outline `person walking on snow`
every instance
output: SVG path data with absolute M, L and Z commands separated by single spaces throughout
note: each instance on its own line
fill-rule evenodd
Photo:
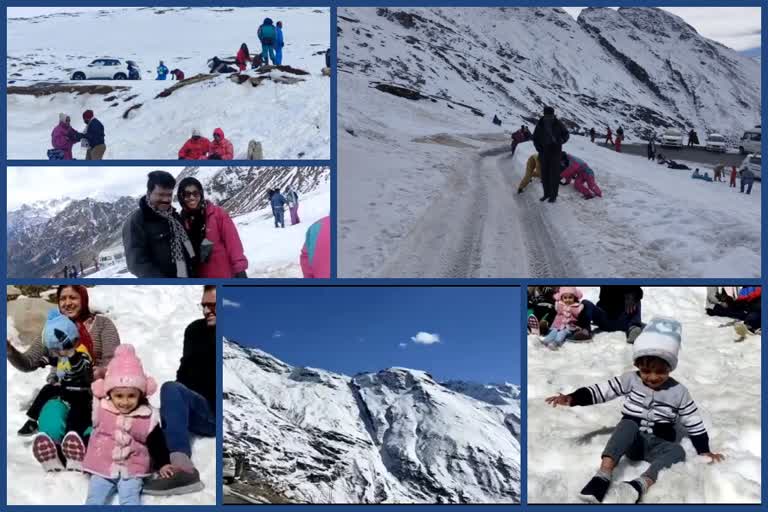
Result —
M 275 65 L 282 65 L 282 55 L 284 44 L 284 38 L 282 28 L 283 26 L 282 21 L 278 21 L 276 25 L 276 33 L 275 56 Z
M 518 186 L 517 192 L 518 194 L 522 193 L 534 177 L 541 178 L 541 169 L 539 155 L 537 154 L 532 154 L 527 161 L 525 174 Z
M 268 65 L 270 61 L 274 64 L 276 63 L 275 46 L 277 34 L 271 18 L 265 18 L 262 25 L 257 29 L 257 36 L 262 45 L 262 50 L 261 55 L 263 64 Z
M 746 193 L 748 196 L 751 192 L 755 178 L 754 174 L 749 168 L 744 168 L 741 172 L 741 176 L 740 193 L 744 193 L 745 185 L 747 188 Z
M 216 128 L 213 133 L 213 141 L 211 141 L 208 159 L 213 160 L 233 160 L 233 145 L 229 140 L 225 138 L 224 131 L 220 128 Z
M 72 146 L 82 138 L 82 135 L 71 126 L 71 117 L 60 112 L 58 125 L 53 130 L 51 136 L 53 149 L 60 152 L 61 158 L 56 158 L 63 160 L 73 160 Z
M 648 142 L 647 148 L 648 160 L 655 160 L 656 150 L 655 135 L 651 135 Z
M 330 278 L 330 232 L 331 228 L 330 217 L 326 216 L 312 224 L 306 232 L 305 241 L 300 254 L 300 264 L 304 278 Z
M 156 79 L 159 80 L 166 80 L 167 75 L 169 71 L 167 67 L 163 62 L 161 59 L 157 68 L 157 75 Z
M 737 169 L 735 165 L 732 168 L 730 175 L 730 181 L 729 188 L 736 188 Z
M 83 119 L 86 124 L 86 130 L 83 136 L 87 143 L 86 160 L 102 160 L 106 150 L 105 139 L 104 126 L 99 120 L 95 118 L 92 110 L 86 110 L 83 114 Z
M 274 219 L 275 224 L 275 228 L 281 227 L 285 229 L 284 214 L 284 207 L 287 202 L 284 196 L 280 193 L 280 189 L 276 188 L 272 192 L 270 196 L 270 203 L 272 208 Z
M 723 181 L 723 171 L 725 167 L 725 163 L 720 163 L 714 167 L 713 170 L 714 177 L 714 181 L 721 182 Z
M 607 402 L 624 396 L 620 419 L 601 454 L 601 463 L 597 472 L 580 492 L 579 499 L 591 503 L 601 503 L 612 488 L 611 503 L 640 503 L 658 479 L 660 471 L 685 460 L 687 451 L 679 444 L 676 427 L 678 423 L 687 431 L 688 437 L 697 453 L 715 462 L 724 461 L 724 455 L 711 451 L 704 420 L 687 388 L 669 375 L 676 369 L 682 337 L 682 326 L 676 319 L 656 317 L 652 319 L 633 345 L 633 357 L 636 370 L 613 377 L 606 382 L 579 388 L 567 395 L 561 393 L 546 398 L 545 402 L 554 407 L 588 406 Z M 639 477 L 612 486 L 611 481 L 614 470 L 624 456 L 633 461 L 643 460 L 650 464 Z
M 614 143 L 613 137 L 612 135 L 612 131 L 610 127 L 607 127 L 607 130 L 605 140 L 605 144 L 608 145 L 608 144 L 613 145 Z
M 191 138 L 187 140 L 178 153 L 178 160 L 206 160 L 210 151 L 211 142 L 206 138 L 201 136 L 200 132 L 197 128 L 193 129 Z
M 300 223 L 300 220 L 298 215 L 299 201 L 299 197 L 297 192 L 292 185 L 287 185 L 285 197 L 288 203 L 291 219 L 291 225 L 294 225 Z
M 589 131 L 590 138 L 592 143 L 594 143 L 596 134 L 594 127 L 591 127 Z
M 561 166 L 565 168 L 560 175 L 561 185 L 567 185 L 574 179 L 574 188 L 583 195 L 584 199 L 590 199 L 596 196 L 602 198 L 602 192 L 595 180 L 594 173 L 590 167 L 582 160 L 570 154 L 562 153 L 563 157 Z
M 236 56 L 236 63 L 240 71 L 245 71 L 247 67 L 247 63 L 251 61 L 249 50 L 246 43 L 242 43 L 240 48 Z
M 541 166 L 541 176 L 543 188 L 543 195 L 539 201 L 547 200 L 551 203 L 555 202 L 557 198 L 560 178 L 560 165 L 562 145 L 568 141 L 569 133 L 567 129 L 561 121 L 555 117 L 554 110 L 550 105 L 543 108 L 543 116 L 538 122 L 533 134 L 533 142 L 538 153 Z

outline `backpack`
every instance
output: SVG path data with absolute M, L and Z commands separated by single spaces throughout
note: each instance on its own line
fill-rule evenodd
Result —
M 266 45 L 270 45 L 274 44 L 274 41 L 276 36 L 276 32 L 274 26 L 270 25 L 262 25 L 261 30 L 261 40 L 262 44 Z

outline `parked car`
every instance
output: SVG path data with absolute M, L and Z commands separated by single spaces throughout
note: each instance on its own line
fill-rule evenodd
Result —
M 756 153 L 754 154 L 750 154 L 745 158 L 740 167 L 740 169 L 748 168 L 752 171 L 756 179 L 761 181 L 761 153 Z
M 705 142 L 705 150 L 709 151 L 725 153 L 727 148 L 727 144 L 726 140 L 724 136 L 716 133 L 711 133 L 707 138 Z
M 761 153 L 761 126 L 756 126 L 756 127 L 745 131 L 739 143 L 739 149 L 741 154 L 754 153 Z
M 120 59 L 110 58 L 100 58 L 94 60 L 84 68 L 74 71 L 71 76 L 71 80 L 87 80 L 92 79 L 115 80 L 125 80 L 129 78 L 129 72 L 128 61 L 124 61 Z
M 222 476 L 225 483 L 230 484 L 241 477 L 245 469 L 245 460 L 243 456 L 225 450 L 222 456 Z
M 684 138 L 683 134 L 680 130 L 676 129 L 668 129 L 663 133 L 661 137 L 660 146 L 665 147 L 675 147 L 682 148 Z

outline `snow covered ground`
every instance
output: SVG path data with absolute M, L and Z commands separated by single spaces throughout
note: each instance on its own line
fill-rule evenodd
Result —
M 761 336 L 751 336 L 741 343 L 734 343 L 735 333 L 732 327 L 719 327 L 726 319 L 706 316 L 704 311 L 706 288 L 664 288 L 644 287 L 643 316 L 646 321 L 655 315 L 673 316 L 683 323 L 683 338 L 679 366 L 672 375 L 687 387 L 698 406 L 707 427 L 712 451 L 725 454 L 726 460 L 718 465 L 707 465 L 707 459 L 698 456 L 688 438 L 681 440 L 688 460 L 661 472 L 659 479 L 643 500 L 647 503 L 761 503 L 761 388 L 760 384 Z M 547 397 L 560 393 L 570 393 L 579 387 L 605 381 L 632 368 L 632 346 L 626 343 L 624 333 L 601 333 L 588 343 L 567 343 L 558 352 L 542 347 L 535 336 L 528 336 L 528 502 L 533 503 L 555 503 L 578 502 L 577 494 L 599 467 L 601 452 L 620 416 L 619 401 L 588 407 L 553 409 L 543 401 Z M 624 461 L 617 467 L 613 481 L 623 481 L 638 476 L 649 464 Z M 599 288 L 585 288 L 585 299 L 597 300 Z
M 330 213 L 330 182 L 326 182 L 301 198 L 299 209 L 300 224 L 290 226 L 290 216 L 288 211 L 285 212 L 286 228 L 275 229 L 271 208 L 266 208 L 258 211 L 235 217 L 234 220 L 249 262 L 248 277 L 255 278 L 301 278 L 302 274 L 299 262 L 300 252 L 305 240 L 306 231 L 311 224 Z M 123 264 L 110 266 L 88 276 L 88 278 L 130 278 L 135 277 L 127 271 L 127 267 Z
M 89 289 L 91 309 L 107 315 L 115 324 L 123 343 L 133 344 L 142 360 L 146 372 L 151 375 L 160 383 L 174 380 L 182 353 L 184 330 L 189 323 L 203 316 L 198 305 L 203 288 L 199 286 L 144 286 L 122 285 L 118 286 L 99 286 Z M 26 419 L 25 412 L 36 391 L 45 384 L 46 368 L 30 373 L 21 373 L 7 362 L 7 469 L 8 473 L 7 500 L 10 505 L 82 505 L 85 501 L 88 483 L 85 475 L 73 472 L 45 474 L 32 455 L 32 438 L 17 437 L 16 432 Z M 202 492 L 183 496 L 165 497 L 143 496 L 143 503 L 154 505 L 214 505 L 216 501 L 216 440 L 212 438 L 195 438 L 192 457 L 200 473 L 205 488 Z M 7 316 L 7 329 L 11 343 L 18 344 L 17 332 L 11 318 Z M 155 395 L 149 399 L 154 406 L 159 406 L 159 396 Z
M 727 183 L 709 183 L 690 179 L 690 171 L 674 171 L 637 156 L 622 154 L 590 143 L 588 138 L 574 136 L 563 148 L 588 162 L 605 196 L 585 202 L 573 187 L 562 187 L 556 204 L 540 204 L 541 186 L 537 179 L 521 196 L 516 193 L 528 157 L 535 151 L 531 143 L 521 144 L 512 158 L 509 154 L 508 137 L 501 128 L 478 128 L 476 116 L 429 102 L 399 99 L 369 87 L 366 80 L 344 74 L 340 75 L 339 167 L 338 274 L 344 277 L 620 277 L 755 277 L 760 275 L 761 183 L 756 183 L 750 197 L 729 189 Z
M 221 127 L 234 146 L 235 159 L 246 159 L 249 140 L 262 141 L 265 159 L 326 159 L 330 157 L 330 79 L 321 75 L 325 51 L 329 46 L 330 25 L 328 8 L 116 8 L 78 13 L 8 21 L 8 86 L 31 86 L 42 82 L 88 86 L 101 84 L 129 88 L 105 94 L 82 94 L 63 92 L 43 96 L 8 94 L 8 157 L 12 159 L 45 159 L 51 135 L 61 111 L 71 116 L 74 129 L 83 130 L 82 112 L 90 108 L 106 128 L 106 159 L 177 159 L 178 150 L 196 128 L 211 139 L 214 128 Z M 215 56 L 232 59 L 244 41 L 252 54 L 261 51 L 255 31 L 266 16 L 284 22 L 285 47 L 283 64 L 308 71 L 309 75 L 296 77 L 306 81 L 295 84 L 283 84 L 268 80 L 257 87 L 230 82 L 227 73 L 207 81 L 187 85 L 162 99 L 155 95 L 178 82 L 154 80 L 156 66 L 161 59 L 171 69 L 180 68 L 188 78 L 208 71 L 207 60 Z M 105 56 L 136 60 L 142 70 L 142 81 L 69 81 L 70 74 L 94 59 Z M 76 145 L 74 158 L 84 159 L 85 150 Z M 271 77 L 297 76 L 273 70 Z M 125 117 L 125 112 L 134 105 L 143 105 Z

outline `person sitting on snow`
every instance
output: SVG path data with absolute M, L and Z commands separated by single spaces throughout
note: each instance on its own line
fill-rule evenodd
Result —
M 549 332 L 549 328 L 556 314 L 554 294 L 559 290 L 555 287 L 528 286 L 528 317 L 527 326 L 529 334 L 540 335 L 545 335 Z
M 180 81 L 185 79 L 185 75 L 182 70 L 176 68 L 171 71 L 171 75 L 173 76 L 175 80 Z
M 541 178 L 541 169 L 539 155 L 535 153 L 529 157 L 526 164 L 526 172 L 519 185 L 517 191 L 518 194 L 522 193 L 534 177 Z
M 235 61 L 240 71 L 245 71 L 247 67 L 247 63 L 251 61 L 250 54 L 248 47 L 246 43 L 242 43 L 240 48 L 237 53 Z
M 562 155 L 563 167 L 565 167 L 560 176 L 561 184 L 568 185 L 572 179 L 576 190 L 583 194 L 585 199 L 590 199 L 596 196 L 602 198 L 602 192 L 595 180 L 594 173 L 588 165 L 582 160 L 563 151 Z
M 564 343 L 567 337 L 579 328 L 577 324 L 577 320 L 584 307 L 580 302 L 582 295 L 581 291 L 575 287 L 560 287 L 558 291 L 554 294 L 556 315 L 550 331 L 546 336 L 540 337 L 540 341 L 546 346 L 551 349 L 556 349 Z
M 216 128 L 213 133 L 213 139 L 210 144 L 210 149 L 208 159 L 215 160 L 233 160 L 233 145 L 229 140 L 225 138 L 223 130 L 220 128 Z
M 203 160 L 207 158 L 210 150 L 210 141 L 206 138 L 201 136 L 200 131 L 196 128 L 192 130 L 192 137 L 188 140 L 187 140 L 178 153 L 179 160 Z
M 166 80 L 167 74 L 168 74 L 168 70 L 167 65 L 166 67 L 161 59 L 157 68 L 157 75 L 156 79 L 159 80 Z
M 711 451 L 707 432 L 701 415 L 687 388 L 669 375 L 676 369 L 682 337 L 682 326 L 676 319 L 656 317 L 652 319 L 633 345 L 633 362 L 637 369 L 612 378 L 606 382 L 579 388 L 570 394 L 558 394 L 544 399 L 551 406 L 587 406 L 606 402 L 625 396 L 621 410 L 622 416 L 601 454 L 600 468 L 580 492 L 581 500 L 592 503 L 602 503 L 611 486 L 611 478 L 614 470 L 623 456 L 631 460 L 642 460 L 651 463 L 639 477 L 614 485 L 611 503 L 639 503 L 658 479 L 659 471 L 685 460 L 687 454 L 677 440 L 676 423 L 680 423 L 686 430 L 697 453 L 706 456 L 713 462 L 723 461 L 724 455 Z

